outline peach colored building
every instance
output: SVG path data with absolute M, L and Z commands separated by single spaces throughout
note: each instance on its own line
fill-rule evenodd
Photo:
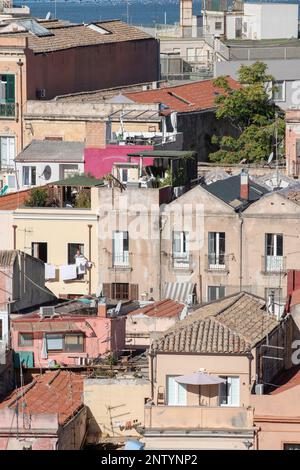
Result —
M 299 178 L 300 168 L 300 109 L 288 109 L 285 116 L 286 126 L 285 147 L 286 163 L 286 167 L 287 175 L 291 176 L 295 178 Z
M 11 337 L 12 347 L 22 363 L 22 357 L 29 361 L 27 366 L 31 368 L 47 368 L 53 363 L 65 366 L 87 365 L 90 361 L 113 351 L 117 356 L 125 347 L 125 317 L 108 317 L 105 304 L 99 304 L 98 310 L 80 302 L 72 302 L 70 303 L 54 306 L 50 315 L 46 317 L 40 312 L 27 315 L 20 315 L 11 319 Z
M 300 379 L 299 366 L 295 366 L 279 376 L 273 381 L 276 385 L 270 393 L 262 395 L 251 395 L 251 404 L 254 409 L 254 423 L 257 430 L 256 433 L 255 450 L 299 450 L 300 446 L 300 409 L 299 405 Z
M 24 386 L 21 394 L 21 388 L 17 389 L 0 404 L 0 450 L 79 450 L 84 443 L 87 426 L 87 410 L 83 403 L 82 397 L 83 389 L 83 377 L 70 371 L 62 371 L 58 370 L 37 375 L 32 382 Z
M 166 299 L 156 302 L 151 302 L 150 304 L 133 311 L 128 314 L 126 320 L 126 343 L 129 349 L 136 348 L 145 348 L 149 346 L 153 338 L 173 326 L 176 322 L 180 320 L 182 316 L 188 313 L 184 305 L 170 299 Z
M 278 352 L 272 353 L 272 345 L 283 346 L 287 325 L 279 322 L 267 313 L 265 300 L 246 293 L 240 293 L 209 304 L 199 309 L 161 335 L 154 341 L 150 350 L 150 379 L 152 384 L 151 399 L 145 406 L 145 418 L 144 427 L 140 430 L 147 449 L 253 449 L 255 445 L 255 429 L 253 423 L 254 409 L 251 402 L 251 392 L 257 383 L 271 382 L 273 377 L 284 368 L 284 362 L 271 360 L 264 356 L 273 355 L 277 358 Z

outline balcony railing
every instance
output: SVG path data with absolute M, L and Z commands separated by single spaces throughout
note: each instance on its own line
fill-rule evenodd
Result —
M 165 405 L 159 406 L 145 405 L 145 428 L 164 429 L 240 429 L 251 429 L 253 425 L 253 409 L 242 407 L 223 407 L 217 406 L 213 407 L 207 406 L 169 406 Z
M 16 104 L 14 103 L 0 103 L 0 118 L 15 118 L 16 114 Z
M 171 265 L 172 269 L 185 270 L 191 270 L 192 258 L 191 254 L 187 253 L 174 253 L 171 258 Z
M 228 271 L 228 267 L 229 263 L 228 255 L 222 254 L 218 255 L 214 253 L 209 253 L 211 254 L 206 255 L 206 270 L 208 271 L 212 271 L 223 272 Z
M 113 267 L 128 268 L 129 268 L 130 264 L 129 253 L 128 251 L 123 251 L 125 252 L 118 253 L 114 253 L 112 257 L 112 263 Z
M 286 257 L 284 256 L 270 256 L 266 255 L 268 256 L 262 256 L 262 272 L 266 274 L 279 274 L 286 271 Z

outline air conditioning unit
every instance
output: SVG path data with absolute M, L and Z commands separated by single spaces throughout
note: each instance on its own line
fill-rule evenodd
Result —
M 256 384 L 255 387 L 255 394 L 258 395 L 263 395 L 264 393 L 264 384 Z
M 50 318 L 54 316 L 55 314 L 55 308 L 52 306 L 43 306 L 45 307 L 40 307 L 39 314 L 41 318 Z
M 36 90 L 36 94 L 37 98 L 41 99 L 42 98 L 46 98 L 46 89 L 42 88 L 43 89 L 38 89 Z

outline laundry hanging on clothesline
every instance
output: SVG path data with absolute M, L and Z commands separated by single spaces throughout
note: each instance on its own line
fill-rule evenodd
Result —
M 45 267 L 45 280 L 52 280 L 56 278 L 56 267 L 54 265 L 48 264 L 46 262 Z
M 76 264 L 71 264 L 73 265 L 68 265 L 60 266 L 60 279 L 64 281 L 68 280 L 72 280 L 77 278 L 77 268 Z

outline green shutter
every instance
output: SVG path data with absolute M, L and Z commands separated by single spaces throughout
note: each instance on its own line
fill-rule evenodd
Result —
M 6 92 L 6 102 L 11 103 L 15 103 L 15 76 L 13 75 L 7 75 L 6 77 L 7 81 Z

